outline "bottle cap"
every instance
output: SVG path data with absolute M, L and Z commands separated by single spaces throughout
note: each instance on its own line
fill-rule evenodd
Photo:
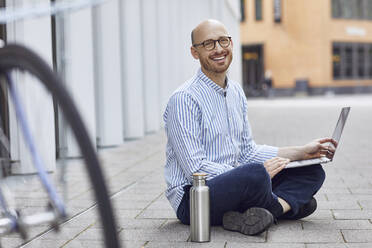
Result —
M 204 179 L 205 179 L 205 178 L 207 175 L 207 173 L 193 173 L 193 179 L 199 180 Z

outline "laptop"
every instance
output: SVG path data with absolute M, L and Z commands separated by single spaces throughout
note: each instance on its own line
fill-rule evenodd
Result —
M 304 160 L 293 161 L 287 164 L 288 165 L 284 168 L 293 168 L 311 165 L 316 164 L 322 164 L 327 163 L 332 161 L 337 149 L 337 146 L 333 155 L 332 158 L 324 157 L 317 158 Z M 342 132 L 350 111 L 350 107 L 344 107 L 342 109 L 338 120 L 334 131 L 332 137 L 337 143 L 338 144 L 341 137 Z M 329 145 L 334 145 L 330 143 L 329 143 Z

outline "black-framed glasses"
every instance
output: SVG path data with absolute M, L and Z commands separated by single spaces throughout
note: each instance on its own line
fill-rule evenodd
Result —
M 222 48 L 226 48 L 230 45 L 231 41 L 231 37 L 229 36 L 223 36 L 216 40 L 211 39 L 204 41 L 201 43 L 197 44 L 193 44 L 193 47 L 202 46 L 207 50 L 209 51 L 214 49 L 217 41 Z

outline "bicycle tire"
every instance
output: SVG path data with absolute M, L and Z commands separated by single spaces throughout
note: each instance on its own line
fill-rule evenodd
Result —
M 15 44 L 10 44 L 0 49 L 0 68 L 1 72 L 7 72 L 18 69 L 22 71 L 26 71 L 36 77 L 45 87 L 58 103 L 67 121 L 75 136 L 80 138 L 76 140 L 80 149 L 86 165 L 86 169 L 93 188 L 98 207 L 98 211 L 100 216 L 104 232 L 104 240 L 106 247 L 113 248 L 119 248 L 120 246 L 116 229 L 116 222 L 114 218 L 113 210 L 106 185 L 97 155 L 89 138 L 88 133 L 75 105 L 73 100 L 58 77 L 57 77 L 48 64 L 33 51 L 23 46 Z

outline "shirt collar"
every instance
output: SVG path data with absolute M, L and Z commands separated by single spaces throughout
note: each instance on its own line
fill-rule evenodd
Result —
M 229 81 L 227 76 L 226 78 L 226 87 L 224 88 L 221 87 L 205 75 L 201 69 L 202 68 L 200 68 L 197 75 L 205 84 L 214 90 L 219 94 L 224 96 L 226 93 L 229 87 Z

